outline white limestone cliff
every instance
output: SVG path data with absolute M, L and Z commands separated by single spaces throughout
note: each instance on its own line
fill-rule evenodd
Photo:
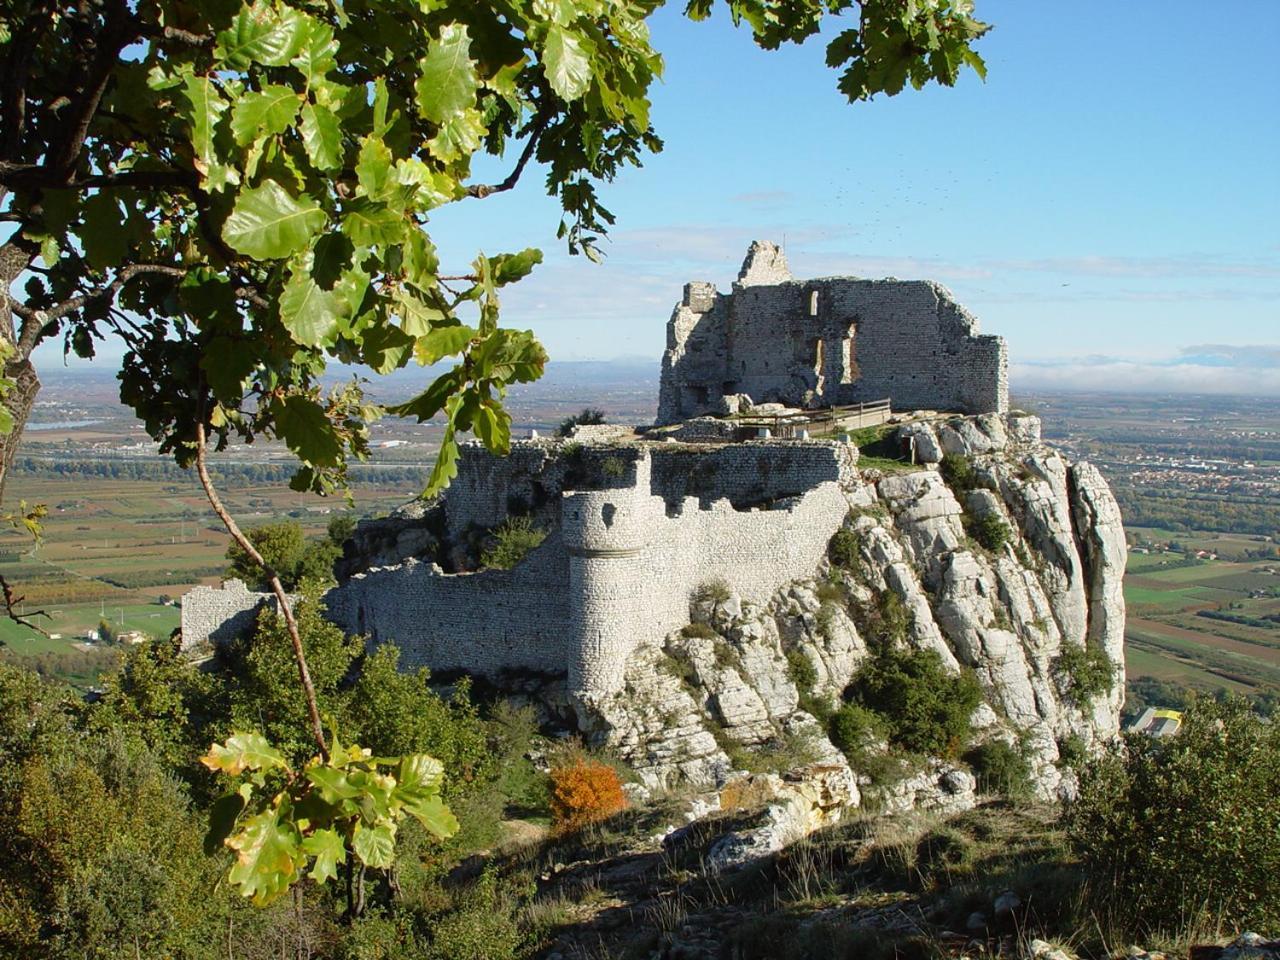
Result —
M 1126 552 L 1119 511 L 1102 475 L 1088 463 L 1071 464 L 1039 440 L 1039 424 L 1021 416 L 1006 425 L 994 417 L 911 423 L 900 432 L 917 438 L 917 450 L 934 445 L 969 462 L 975 489 L 954 489 L 935 467 L 888 475 L 864 469 L 844 526 L 857 541 L 858 559 L 850 570 L 822 561 L 810 578 L 782 585 L 766 603 L 745 602 L 734 593 L 690 605 L 691 626 L 629 661 L 623 689 L 592 718 L 591 736 L 616 748 L 651 788 L 690 778 L 721 784 L 760 764 L 842 764 L 844 759 L 803 706 L 817 698 L 832 706 L 870 655 L 866 614 L 891 592 L 907 612 L 909 624 L 899 644 L 937 652 L 949 671 L 970 670 L 982 687 L 984 702 L 975 715 L 975 738 L 1015 744 L 1030 764 L 1034 792 L 1047 799 L 1071 794 L 1077 781 L 1061 751 L 1065 742 L 1094 751 L 1115 736 L 1123 693 L 1123 575 Z M 974 802 L 973 784 L 953 758 L 937 757 L 894 782 L 877 784 L 881 805 L 954 808 Z M 1067 647 L 1087 647 L 1106 658 L 1112 681 L 1105 692 L 1081 691 L 1060 660 Z M 1009 539 L 990 550 L 970 537 L 965 524 L 988 515 L 1004 523 Z M 857 769 L 851 771 L 865 792 L 870 778 Z

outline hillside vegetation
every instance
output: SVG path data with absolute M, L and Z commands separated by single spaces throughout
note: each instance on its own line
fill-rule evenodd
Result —
M 303 703 L 283 664 L 289 655 L 284 631 L 268 616 L 252 639 L 220 653 L 206 670 L 196 670 L 166 641 L 135 648 L 92 704 L 20 667 L 0 667 L 0 955 L 30 957 L 320 958 L 745 957 L 763 958 L 917 956 L 999 949 L 1037 936 L 1066 943 L 1079 953 L 1102 957 L 1127 942 L 1174 947 L 1247 927 L 1280 928 L 1280 809 L 1259 799 L 1280 795 L 1280 729 L 1263 724 L 1240 703 L 1196 702 L 1181 736 L 1171 742 L 1132 741 L 1129 751 L 1083 769 L 1081 799 L 1065 811 L 999 795 L 1018 794 L 1015 780 L 991 779 L 981 807 L 948 820 L 924 813 L 881 819 L 869 811 L 742 870 L 716 874 L 706 868 L 707 847 L 752 807 L 744 792 L 715 816 L 681 828 L 690 799 L 673 793 L 624 810 L 617 765 L 548 743 L 536 734 L 531 713 L 479 702 L 465 683 L 442 699 L 423 672 L 400 674 L 390 647 L 369 653 L 320 620 L 313 607 L 303 609 L 303 628 L 322 709 L 350 737 L 385 755 L 424 750 L 446 764 L 445 796 L 461 821 L 461 833 L 442 845 L 409 822 L 400 829 L 393 868 L 364 875 L 365 906 L 358 916 L 345 915 L 343 890 L 307 880 L 268 909 L 250 907 L 224 882 L 231 851 L 201 849 L 216 784 L 196 759 L 212 741 L 240 729 L 260 729 L 289 754 L 307 754 Z

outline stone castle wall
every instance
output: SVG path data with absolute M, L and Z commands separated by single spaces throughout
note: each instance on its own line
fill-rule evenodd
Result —
M 251 591 L 238 579 L 230 579 L 220 587 L 196 586 L 183 596 L 181 607 L 181 632 L 184 648 L 191 649 L 205 642 L 219 643 L 231 640 L 253 627 L 260 609 L 264 607 L 274 609 L 276 604 L 274 594 Z
M 757 402 L 778 402 L 805 408 L 841 405 L 890 398 L 895 409 L 934 409 L 970 413 L 1006 412 L 1007 406 L 1007 360 L 1003 338 L 978 335 L 978 321 L 954 300 L 945 288 L 934 282 L 830 278 L 799 282 L 792 279 L 778 247 L 756 242 L 731 293 L 722 295 L 709 283 L 690 283 L 669 322 L 667 348 L 663 358 L 658 423 L 668 424 L 719 411 L 721 396 L 744 393 Z
M 447 574 L 437 564 L 412 560 L 357 573 L 325 596 L 329 618 L 351 632 L 367 635 L 372 644 L 394 643 L 402 649 L 401 665 L 464 671 L 496 679 L 511 671 L 567 675 L 571 691 L 590 699 L 620 690 L 628 657 L 641 643 L 657 642 L 689 621 L 689 600 L 699 585 L 721 578 L 742 598 L 763 603 L 780 584 L 811 574 L 848 510 L 847 494 L 856 481 L 855 448 L 838 442 L 753 442 L 693 452 L 675 444 L 637 443 L 604 451 L 617 463 L 604 489 L 567 489 L 576 471 L 564 444 L 537 441 L 515 444 L 510 458 L 496 458 L 472 446 L 463 454 L 459 475 L 444 497 L 445 526 L 462 534 L 474 528 L 492 529 L 515 510 L 551 503 L 557 522 L 545 541 L 512 569 Z M 239 587 L 231 592 L 206 589 L 184 597 L 184 643 L 197 643 L 238 610 L 252 610 L 262 598 Z

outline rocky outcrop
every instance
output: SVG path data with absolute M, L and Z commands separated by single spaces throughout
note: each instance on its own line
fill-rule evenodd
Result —
M 1126 548 L 1118 509 L 1102 475 L 1091 464 L 1071 464 L 1039 440 L 1039 421 L 1019 414 L 914 422 L 897 429 L 916 440 L 917 461 L 936 450 L 963 458 L 970 468 L 958 479 L 932 466 L 901 472 L 862 471 L 862 482 L 850 491 L 841 563 L 822 562 L 812 578 L 787 584 L 764 604 L 746 603 L 730 592 L 691 604 L 690 625 L 631 661 L 622 692 L 591 722 L 592 737 L 617 749 L 651 789 L 685 780 L 722 784 L 768 767 L 780 775 L 821 762 L 849 772 L 859 797 L 870 792 L 883 810 L 926 806 L 952 812 L 972 805 L 979 785 L 964 763 L 942 756 L 894 766 L 877 762 L 875 770 L 850 768 L 827 734 L 826 719 L 863 666 L 883 649 L 934 650 L 948 672 L 970 672 L 982 690 L 983 702 L 973 716 L 972 743 L 1001 740 L 1023 755 L 1039 797 L 1070 796 L 1077 780 L 1061 759 L 1059 745 L 1069 739 L 1093 750 L 1115 735 L 1123 688 L 1123 574 Z M 1065 646 L 1096 648 L 1113 664 L 1110 690 L 1092 695 L 1079 691 L 1059 662 Z M 735 851 L 771 845 L 782 830 L 777 821 L 764 833 L 733 841 Z

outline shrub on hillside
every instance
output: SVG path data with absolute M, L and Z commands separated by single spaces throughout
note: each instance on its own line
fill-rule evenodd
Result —
M 625 809 L 627 803 L 617 771 L 606 764 L 578 754 L 551 768 L 551 806 L 555 828 L 561 833 L 571 833 L 591 824 L 603 821 Z
M 886 590 L 877 597 L 874 605 L 861 603 L 858 613 L 857 624 L 861 633 L 875 651 L 887 651 L 900 648 L 906 644 L 913 622 L 913 614 L 893 590 Z
M 978 485 L 978 480 L 971 463 L 968 459 L 961 455 L 953 453 L 946 453 L 939 464 L 939 470 L 945 482 L 955 492 L 961 492 L 975 489 Z
M 886 651 L 869 660 L 855 676 L 846 693 L 846 698 L 878 714 L 887 725 L 889 743 L 904 750 L 931 755 L 956 756 L 970 734 L 970 716 L 981 700 L 981 690 L 971 673 L 950 674 L 935 651 Z
M 846 527 L 841 527 L 832 537 L 828 546 L 828 556 L 831 563 L 838 568 L 851 571 L 856 569 L 859 562 L 859 536 L 855 531 Z
M 246 531 L 246 536 L 265 560 L 278 574 L 286 590 L 297 590 L 304 580 L 315 580 L 325 584 L 333 583 L 333 565 L 341 554 L 341 547 L 328 538 L 321 539 L 307 538 L 300 524 L 292 519 L 259 525 Z M 238 544 L 232 543 L 225 554 L 229 563 L 223 577 L 240 579 L 253 590 L 270 590 L 270 585 L 263 570 Z
M 1023 752 L 1003 740 L 991 740 L 965 753 L 964 759 L 972 768 L 977 779 L 981 792 L 1001 794 L 1010 797 L 1026 797 L 1031 791 L 1031 768 Z
M 1053 664 L 1053 672 L 1067 681 L 1067 694 L 1079 702 L 1109 692 L 1115 680 L 1115 668 L 1105 651 L 1095 645 L 1078 646 L 1071 644 L 1064 644 Z
M 509 517 L 492 532 L 493 542 L 482 551 L 480 560 L 482 568 L 511 569 L 524 559 L 527 554 L 542 543 L 546 536 L 546 532 L 536 527 L 529 517 Z
M 983 547 L 989 551 L 996 552 L 1002 549 L 1012 538 L 1012 532 L 1009 526 L 996 513 L 992 512 L 971 520 L 966 513 L 964 520 L 964 525 L 967 533 Z
M 1280 780 L 1280 726 L 1262 721 L 1243 699 L 1224 701 L 1198 700 L 1187 710 L 1177 736 L 1159 740 L 1141 735 L 1129 737 L 1127 755 L 1112 753 L 1091 764 L 1082 777 L 1081 795 L 1066 813 L 1070 840 L 1090 873 L 1092 898 L 1103 916 L 1117 904 L 1123 904 L 1123 915 L 1114 919 L 1139 925 L 1127 932 L 1134 936 L 1178 930 L 1204 912 L 1228 929 L 1280 929 Z
M 722 603 L 728 600 L 732 594 L 731 587 L 725 579 L 717 577 L 703 582 L 695 589 L 692 599 L 698 603 Z
M 874 744 L 884 741 L 889 735 L 888 723 L 876 713 L 855 703 L 845 703 L 831 716 L 828 727 L 831 740 L 845 755 L 856 770 L 864 766 L 869 754 L 869 748 Z

